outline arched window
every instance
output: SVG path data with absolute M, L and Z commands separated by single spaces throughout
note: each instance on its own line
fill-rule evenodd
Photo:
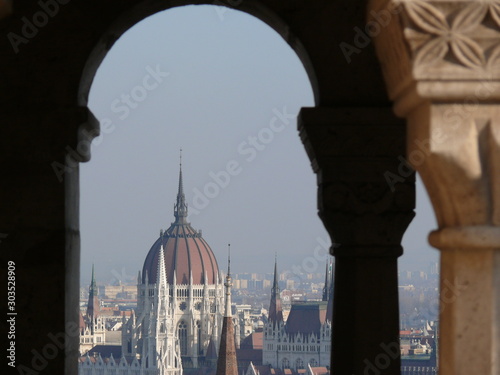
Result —
M 290 368 L 290 364 L 288 359 L 287 358 L 283 358 L 282 361 L 282 369 Z
M 310 360 L 309 363 L 311 367 L 316 367 L 317 365 L 317 363 L 316 358 L 315 360 L 314 358 Z
M 184 321 L 180 321 L 178 328 L 178 335 L 180 346 L 180 350 L 182 356 L 187 355 L 187 326 L 185 322 Z
M 298 369 L 302 369 L 304 368 L 304 364 L 302 359 L 300 358 L 299 357 L 296 361 L 296 366 L 295 366 L 298 371 Z

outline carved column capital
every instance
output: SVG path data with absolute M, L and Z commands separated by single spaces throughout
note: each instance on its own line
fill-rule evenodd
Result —
M 387 85 L 390 98 L 395 101 L 395 112 L 399 115 L 404 116 L 426 101 L 436 101 L 463 100 L 471 96 L 479 100 L 500 100 L 500 1 L 451 0 L 371 0 L 369 5 L 367 30 L 371 31 Z M 487 87 L 483 87 L 487 80 Z
M 440 228 L 450 228 L 444 239 L 436 232 L 431 237 L 432 244 L 452 244 L 451 236 L 460 227 L 472 227 L 462 238 L 470 237 L 471 233 L 497 233 L 492 229 L 500 225 L 500 179 L 498 172 L 500 165 L 500 109 L 496 103 L 500 100 L 500 1 L 448 0 L 371 0 L 369 10 L 370 22 L 378 23 L 380 32 L 374 38 L 378 56 L 381 61 L 390 97 L 394 102 L 395 113 L 408 119 L 408 151 L 409 161 L 422 176 L 435 209 Z M 492 227 L 488 231 L 480 230 L 475 226 Z M 495 234 L 490 240 L 499 237 Z
M 401 239 L 414 214 L 414 172 L 405 165 L 405 177 L 395 182 L 389 177 L 400 174 L 401 164 L 404 164 L 406 131 L 404 122 L 394 117 L 389 108 L 353 108 L 314 108 L 302 109 L 299 121 L 300 134 L 318 178 L 318 203 L 319 215 L 324 222 L 335 244 L 332 250 L 332 255 L 343 256 L 380 257 L 402 255 Z
M 16 156 L 18 162 L 39 163 L 49 164 L 54 161 L 63 162 L 66 154 L 70 154 L 73 159 L 79 162 L 87 162 L 90 158 L 90 145 L 94 137 L 99 136 L 99 122 L 87 107 L 73 106 L 59 106 L 47 104 L 47 108 L 26 105 L 20 108 L 6 108 L 2 110 L 4 125 L 0 130 L 0 148 L 7 154 Z M 23 131 L 10 135 L 9 131 L 13 128 L 26 129 L 26 124 L 36 124 L 30 131 Z M 46 137 L 51 138 L 51 142 L 47 143 L 39 142 Z M 24 145 L 23 149 L 15 145 Z
M 401 239 L 414 214 L 414 171 L 404 163 L 406 130 L 405 122 L 395 117 L 390 108 L 370 107 L 302 108 L 299 117 L 299 127 L 300 135 L 318 178 L 318 206 L 319 214 L 334 243 L 331 252 L 335 257 L 335 279 L 332 328 L 332 358 L 335 374 L 367 374 L 366 362 L 374 362 L 380 357 L 381 345 L 399 342 L 397 274 L 397 258 L 402 254 Z M 384 375 L 400 375 L 400 358 L 396 355 L 384 369 Z M 405 176 L 395 181 L 387 177 L 398 175 L 400 170 Z
M 396 113 L 407 118 L 408 130 L 408 160 L 420 174 L 430 196 L 436 215 L 439 228 L 430 235 L 430 243 L 441 250 L 441 293 L 440 320 L 440 374 L 447 375 L 463 373 L 499 374 L 498 360 L 500 340 L 498 321 L 500 311 L 500 172 L 500 1 L 444 0 L 370 0 L 370 22 L 378 22 L 380 31 L 374 38 L 376 49 L 383 68 L 388 91 Z

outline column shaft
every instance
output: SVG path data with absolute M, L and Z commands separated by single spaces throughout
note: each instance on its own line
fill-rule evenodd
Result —
M 319 214 L 333 239 L 332 253 L 335 257 L 335 280 L 331 372 L 336 375 L 388 374 L 399 375 L 400 370 L 398 288 L 397 277 L 397 258 L 402 254 L 401 239 L 414 214 L 414 173 L 405 166 L 406 176 L 401 178 L 401 160 L 405 155 L 405 124 L 392 115 L 390 109 L 378 108 L 315 108 L 301 110 L 299 129 L 301 136 L 318 177 L 318 198 Z M 397 183 L 392 176 L 400 176 Z

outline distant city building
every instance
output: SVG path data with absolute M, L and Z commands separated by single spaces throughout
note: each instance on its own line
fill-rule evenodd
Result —
M 253 321 L 251 315 L 252 309 L 251 305 L 236 305 L 236 316 L 238 317 L 239 335 L 241 340 L 242 340 L 249 335 L 254 331 Z
M 418 330 L 400 331 L 401 366 L 401 375 L 435 375 L 438 373 L 437 360 L 438 355 L 437 344 L 437 324 L 434 322 L 426 322 L 422 330 Z
M 105 285 L 102 289 L 102 298 L 111 299 L 137 299 L 137 286 L 129 285 Z
M 329 367 L 316 367 L 308 365 L 303 369 L 298 370 L 288 369 L 278 369 L 263 365 L 254 365 L 254 363 L 250 363 L 244 375 L 329 375 L 330 371 Z M 405 373 L 401 375 L 406 375 Z
M 430 274 L 433 275 L 439 275 L 439 271 L 440 271 L 439 267 L 439 263 L 437 262 L 431 262 L 429 266 L 430 270 Z
M 105 343 L 106 336 L 105 319 L 100 313 L 100 308 L 98 296 L 98 290 L 94 273 L 94 266 L 92 266 L 92 271 L 91 282 L 89 288 L 87 308 L 84 316 L 80 310 L 79 328 L 80 334 L 80 354 L 84 354 L 96 345 L 100 345 Z
M 331 267 L 327 266 L 327 272 L 325 276 L 325 284 L 323 294 L 323 300 L 318 302 L 293 302 L 288 318 L 285 324 L 277 276 L 277 264 L 275 263 L 274 277 L 269 312 L 268 321 L 264 328 L 263 350 L 262 363 L 276 369 L 290 369 L 296 371 L 313 367 L 330 367 L 331 335 L 331 321 L 333 302 L 333 287 Z

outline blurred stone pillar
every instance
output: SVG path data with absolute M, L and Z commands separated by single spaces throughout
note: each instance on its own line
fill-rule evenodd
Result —
M 8 348 L 12 340 L 15 344 L 15 368 L 12 373 L 68 374 L 76 375 L 79 340 L 78 324 L 79 286 L 79 199 L 78 162 L 88 159 L 87 144 L 97 133 L 97 122 L 86 108 L 69 108 L 25 103 L 27 108 L 3 108 L 0 130 L 0 169 L 2 173 L 0 180 L 0 252 L 2 279 L 7 282 L 7 265 L 11 262 L 15 275 L 15 304 L 7 306 L 7 283 L 2 291 L 5 307 L 15 318 L 15 338 L 7 340 L 7 330 L 4 338 Z
M 333 241 L 331 252 L 335 257 L 335 278 L 331 372 L 336 375 L 400 374 L 399 321 L 397 260 L 403 251 L 401 244 L 402 237 L 414 214 L 414 172 L 404 161 L 406 131 L 404 121 L 396 119 L 389 108 L 306 108 L 301 111 L 299 121 L 300 134 L 318 180 L 318 202 L 319 214 Z
M 379 23 L 379 31 L 375 38 L 375 44 L 396 114 L 408 120 L 408 159 L 421 175 L 435 210 L 439 228 L 429 236 L 430 243 L 441 250 L 441 285 L 439 369 L 441 375 L 474 374 L 491 375 L 500 373 L 500 135 L 500 2 L 422 0 L 393 1 L 373 0 L 367 10 L 372 23 Z

